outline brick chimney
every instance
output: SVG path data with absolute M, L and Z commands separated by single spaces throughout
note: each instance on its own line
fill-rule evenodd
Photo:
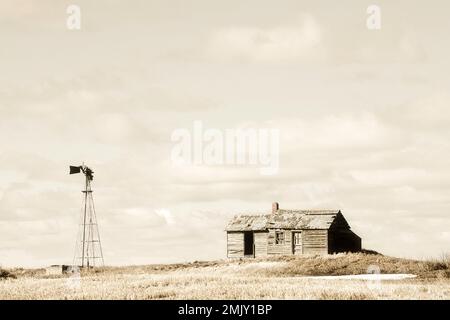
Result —
M 279 208 L 279 203 L 277 202 L 273 202 L 272 205 L 272 214 L 278 213 L 277 212 Z

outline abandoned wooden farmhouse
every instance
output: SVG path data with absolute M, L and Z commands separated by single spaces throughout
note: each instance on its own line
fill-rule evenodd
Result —
M 254 215 L 239 215 L 234 217 L 226 227 L 227 237 L 227 254 L 228 258 L 251 257 L 258 257 L 270 255 L 326 254 L 342 252 L 356 252 L 361 250 L 361 238 L 350 230 L 350 227 L 340 210 L 286 210 L 280 209 L 278 203 L 272 203 L 272 214 Z

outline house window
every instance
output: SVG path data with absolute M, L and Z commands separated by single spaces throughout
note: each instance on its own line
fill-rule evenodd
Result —
M 277 232 L 279 231 L 275 232 L 275 244 L 284 244 L 285 240 L 285 233 L 282 231 Z

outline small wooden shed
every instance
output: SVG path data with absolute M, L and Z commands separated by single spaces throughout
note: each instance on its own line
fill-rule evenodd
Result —
M 258 257 L 272 255 L 326 254 L 342 252 L 354 252 L 361 251 L 361 238 L 349 229 L 350 227 L 340 210 L 287 210 L 279 209 L 278 203 L 272 203 L 272 214 L 248 215 L 239 215 L 234 217 L 226 227 L 227 237 L 227 254 L 229 258 L 252 257 Z

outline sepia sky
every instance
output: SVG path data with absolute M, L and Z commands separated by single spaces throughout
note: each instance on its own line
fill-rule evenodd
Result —
M 438 257 L 450 249 L 450 48 L 449 1 L 338 1 L 216 1 L 206 0 L 174 1 L 0 0 L 0 266 L 39 266 L 72 262 L 81 207 L 83 176 L 68 175 L 68 166 L 85 163 L 94 169 L 94 194 L 106 265 L 158 263 L 225 258 L 226 252 L 225 224 L 236 213 L 268 213 L 274 200 L 284 209 L 340 208 L 353 229 L 363 240 L 363 247 L 389 255 L 418 258 Z M 199 119 L 208 128 L 222 129 L 243 127 L 280 129 L 280 169 L 277 175 L 263 176 L 255 166 L 174 166 L 170 157 L 172 146 L 171 133 L 178 128 L 191 129 L 194 121 Z M 366 29 L 366 8 L 372 3 L 381 7 L 381 30 Z M 66 29 L 67 8 L 71 3 L 81 7 L 81 30 Z

